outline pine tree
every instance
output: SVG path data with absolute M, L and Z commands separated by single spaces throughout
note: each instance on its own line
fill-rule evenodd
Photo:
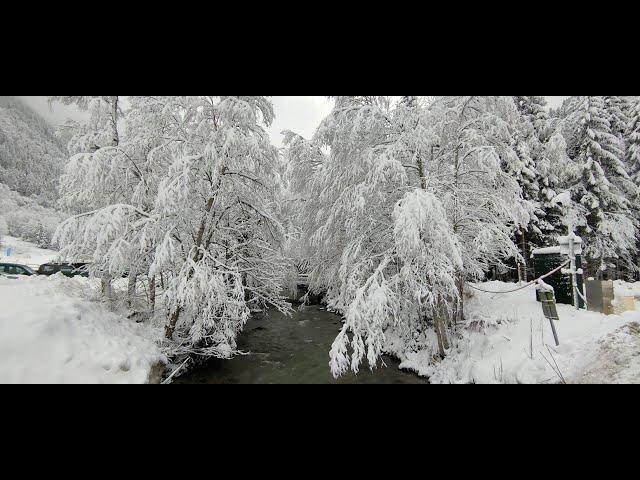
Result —
M 514 100 L 519 111 L 528 121 L 534 128 L 536 136 L 543 142 L 548 138 L 549 130 L 549 115 L 546 108 L 548 106 L 545 98 L 541 96 L 513 96 Z
M 635 184 L 640 188 L 640 97 L 635 97 L 635 98 L 629 109 L 629 124 L 627 128 L 626 137 L 628 147 L 627 150 L 627 168 Z M 636 209 L 638 209 L 638 205 L 636 202 Z
M 609 119 L 610 115 L 604 97 L 598 96 L 589 96 L 574 100 L 575 110 L 566 117 L 566 124 L 569 132 L 568 139 L 573 143 L 567 148 L 571 156 L 580 164 L 582 171 L 580 181 L 571 188 L 574 199 L 586 209 L 586 215 L 580 226 L 580 232 L 586 243 L 587 268 L 592 275 L 600 274 L 610 266 L 610 260 L 620 258 L 624 263 L 635 249 L 636 228 L 631 211 L 630 197 L 633 193 L 623 158 L 623 154 L 618 137 L 613 133 Z
M 513 98 L 521 117 L 516 125 L 516 151 L 524 166 L 523 172 L 528 175 L 518 174 L 514 175 L 522 189 L 524 199 L 530 202 L 534 208 L 529 224 L 518 235 L 518 242 L 526 266 L 531 249 L 554 244 L 556 237 L 562 234 L 562 210 L 553 202 L 559 192 L 559 181 L 554 163 L 558 160 L 558 146 L 551 120 L 546 109 L 546 100 L 540 96 L 514 96 Z M 526 281 L 526 268 L 524 268 L 524 278 Z
M 610 125 L 612 133 L 619 139 L 620 143 L 619 147 L 624 151 L 625 137 L 629 123 L 629 104 L 625 97 L 619 96 L 605 96 L 604 99 Z

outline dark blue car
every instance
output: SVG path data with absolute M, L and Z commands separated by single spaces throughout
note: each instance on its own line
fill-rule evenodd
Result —
M 31 276 L 36 273 L 29 267 L 24 265 L 8 263 L 0 263 L 0 274 L 11 275 L 16 275 Z

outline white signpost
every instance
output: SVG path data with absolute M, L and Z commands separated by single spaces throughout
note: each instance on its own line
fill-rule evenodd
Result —
M 572 230 L 568 236 L 559 237 L 560 254 L 568 255 L 570 260 L 570 268 L 561 270 L 563 274 L 571 275 L 572 287 L 575 308 L 579 311 L 580 305 L 580 298 L 586 303 L 585 295 L 579 291 L 577 280 L 577 275 L 583 275 L 583 269 L 576 269 L 576 255 L 582 254 L 582 239 L 575 235 Z

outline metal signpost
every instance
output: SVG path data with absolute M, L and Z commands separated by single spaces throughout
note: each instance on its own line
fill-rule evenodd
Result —
M 554 324 L 554 320 L 559 322 L 559 318 L 555 301 L 555 296 L 553 291 L 547 288 L 540 288 L 540 295 L 542 306 L 544 316 L 549 320 L 553 334 L 556 346 L 560 345 L 557 332 Z

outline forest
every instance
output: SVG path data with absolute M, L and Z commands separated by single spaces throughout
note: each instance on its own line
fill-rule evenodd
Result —
M 583 261 L 586 277 L 632 281 L 638 279 L 638 249 L 640 238 L 640 96 L 572 96 L 552 110 L 542 96 L 333 96 L 333 108 L 310 138 L 286 130 L 282 148 L 275 147 L 266 129 L 274 122 L 274 108 L 269 96 L 52 96 L 51 104 L 74 105 L 89 116 L 86 122 L 67 122 L 50 143 L 48 156 L 65 152 L 56 186 L 28 185 L 19 191 L 18 169 L 30 169 L 31 155 L 12 156 L 0 129 L 0 181 L 23 195 L 40 196 L 42 208 L 53 207 L 60 217 L 45 244 L 55 246 L 63 260 L 89 263 L 91 277 L 99 279 L 102 298 L 126 307 L 134 315 L 157 328 L 157 342 L 174 364 L 205 358 L 231 359 L 240 352 L 236 340 L 251 317 L 260 311 L 276 311 L 286 316 L 296 311 L 287 294 L 300 274 L 308 275 L 309 295 L 318 295 L 327 309 L 343 319 L 326 358 L 333 378 L 379 366 L 383 354 L 406 357 L 408 352 L 424 352 L 430 362 L 441 362 L 459 344 L 460 332 L 470 325 L 467 313 L 468 285 L 494 280 L 525 282 L 532 279 L 531 252 L 537 248 L 557 245 L 558 237 L 574 233 L 584 241 Z

